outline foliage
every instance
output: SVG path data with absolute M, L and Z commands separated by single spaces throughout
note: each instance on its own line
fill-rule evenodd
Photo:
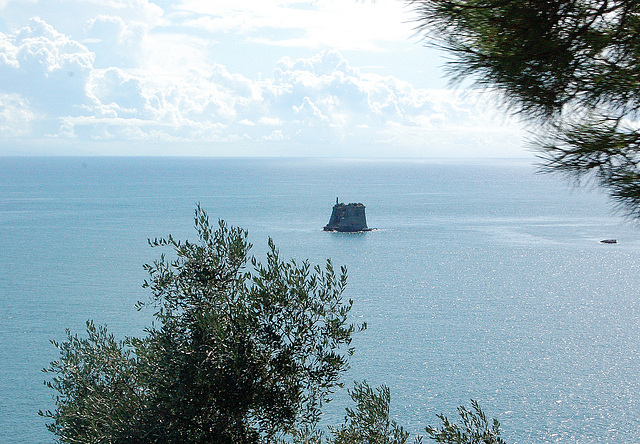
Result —
M 356 382 L 353 389 L 348 392 L 356 405 L 354 409 L 346 408 L 345 422 L 340 428 L 331 430 L 334 436 L 333 444 L 358 444 L 362 443 L 375 444 L 405 444 L 410 435 L 394 421 L 390 420 L 389 414 L 390 398 L 390 389 L 384 385 L 373 390 L 366 382 L 360 383 Z
M 458 411 L 461 419 L 460 424 L 451 423 L 445 415 L 437 415 L 443 426 L 439 429 L 430 426 L 426 427 L 426 431 L 429 438 L 439 443 L 452 444 L 506 444 L 500 437 L 500 423 L 495 419 L 493 419 L 491 426 L 484 413 L 476 401 L 471 400 L 472 409 L 469 410 L 463 406 L 459 407 Z
M 544 171 L 558 172 L 581 178 L 595 179 L 631 216 L 640 217 L 640 168 L 638 113 L 640 99 L 640 2 L 630 0 L 405 0 L 415 9 L 418 29 L 436 46 L 443 48 L 455 57 L 448 67 L 454 83 L 470 77 L 480 86 L 500 91 L 513 109 L 529 119 L 543 123 L 546 131 L 532 142 L 539 149 Z
M 52 418 L 55 422 L 47 425 L 50 431 L 57 435 L 61 442 L 71 443 L 132 442 L 136 434 L 137 424 L 141 419 L 144 394 L 144 389 L 138 382 L 138 367 L 129 340 L 119 342 L 103 327 L 97 327 L 89 320 L 87 326 L 88 337 L 84 339 L 72 334 L 67 329 L 67 341 L 62 343 L 51 341 L 61 352 L 60 359 L 52 362 L 46 372 L 54 374 L 53 378 L 44 384 L 60 393 L 54 398 L 58 407 L 55 412 L 40 412 L 40 415 Z
M 407 444 L 410 434 L 394 421 L 390 420 L 390 389 L 383 385 L 374 390 L 366 382 L 360 383 L 356 382 L 353 389 L 349 393 L 355 404 L 355 409 L 346 408 L 345 423 L 339 429 L 332 429 L 333 439 L 328 442 L 331 444 Z M 495 418 L 490 423 L 477 401 L 471 400 L 471 411 L 463 406 L 459 407 L 460 424 L 452 423 L 444 414 L 437 415 L 441 422 L 441 429 L 430 426 L 425 427 L 426 436 L 436 442 L 446 444 L 507 444 L 500 437 L 500 424 Z M 414 444 L 419 444 L 423 443 L 422 436 L 417 436 L 413 440 Z M 314 444 L 320 444 L 318 439 Z
M 45 384 L 58 392 L 55 412 L 40 412 L 54 421 L 47 426 L 63 442 L 249 443 L 270 442 L 305 429 L 311 430 L 318 420 L 321 406 L 329 401 L 342 373 L 347 369 L 352 335 L 359 327 L 346 323 L 353 302 L 343 303 L 341 296 L 346 284 L 346 269 L 336 274 L 330 261 L 323 267 L 282 260 L 271 239 L 265 265 L 248 256 L 250 248 L 246 231 L 219 222 L 218 230 L 213 230 L 204 211 L 198 206 L 194 217 L 199 243 L 176 241 L 171 237 L 149 241 L 153 247 L 172 247 L 174 259 L 161 258 L 145 268 L 150 276 L 144 285 L 152 294 L 150 301 L 139 306 L 154 306 L 156 321 L 142 338 L 128 338 L 118 343 L 104 327 L 96 328 L 90 321 L 87 325 L 88 338 L 82 339 L 69 333 L 66 343 L 55 343 L 62 355 L 45 370 L 55 376 Z

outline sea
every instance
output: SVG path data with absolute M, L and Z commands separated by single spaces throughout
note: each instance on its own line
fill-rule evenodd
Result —
M 367 322 L 368 329 L 354 337 L 355 352 L 342 388 L 328 406 L 323 424 L 339 425 L 350 402 L 346 391 L 356 380 L 391 388 L 391 417 L 413 435 L 423 434 L 427 425 L 438 426 L 437 413 L 456 421 L 458 406 L 470 407 L 470 400 L 477 400 L 488 417 L 499 419 L 506 443 L 636 443 L 640 434 L 640 225 L 618 213 L 608 198 L 597 190 L 557 176 L 538 174 L 533 159 L 372 159 L 280 158 L 0 157 L 0 443 L 51 443 L 55 439 L 36 412 L 54 408 L 54 393 L 44 386 L 42 369 L 59 355 L 49 340 L 63 341 L 66 329 L 83 336 L 87 319 L 106 327 L 118 337 L 141 335 L 152 320 L 151 310 L 136 311 L 135 303 L 150 296 L 141 286 L 146 276 L 142 266 L 157 259 L 163 251 L 149 247 L 147 239 L 165 236 L 194 240 L 193 215 L 198 203 L 214 219 L 248 230 L 254 256 L 263 259 L 271 237 L 284 258 L 347 266 L 349 278 L 344 298 L 353 300 L 352 322 Z M 343 203 L 360 202 L 366 206 L 367 223 L 374 231 L 348 234 L 323 231 L 337 198 Z M 602 239 L 617 239 L 617 244 L 601 244 Z

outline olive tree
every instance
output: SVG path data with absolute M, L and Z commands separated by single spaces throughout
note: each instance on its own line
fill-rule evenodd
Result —
M 55 411 L 39 412 L 54 421 L 47 426 L 63 443 L 249 443 L 272 442 L 313 429 L 319 418 L 321 408 L 330 398 L 348 364 L 353 333 L 367 326 L 349 324 L 348 317 L 353 302 L 341 300 L 347 277 L 345 268 L 336 273 L 329 259 L 323 267 L 313 267 L 307 262 L 283 261 L 271 238 L 265 264 L 248 255 L 251 247 L 245 230 L 228 226 L 222 221 L 213 229 L 205 212 L 198 206 L 194 215 L 198 242 L 177 241 L 172 237 L 150 241 L 151 246 L 171 248 L 170 255 L 144 266 L 150 276 L 143 286 L 151 292 L 150 300 L 139 304 L 139 308 L 153 307 L 155 321 L 141 338 L 131 337 L 118 341 L 105 329 L 88 322 L 86 339 L 67 332 L 67 341 L 55 344 L 62 354 L 45 371 L 53 376 L 45 383 L 57 392 Z
M 500 437 L 501 432 L 499 421 L 495 418 L 489 421 L 477 401 L 471 399 L 471 410 L 461 405 L 458 409 L 458 413 L 460 417 L 459 423 L 451 422 L 445 415 L 441 414 L 437 415 L 441 422 L 441 427 L 437 428 L 430 426 L 426 427 L 427 436 L 431 439 L 439 443 L 448 444 L 506 444 L 504 440 Z
M 391 399 L 390 390 L 387 386 L 383 385 L 374 389 L 365 382 L 356 382 L 349 392 L 350 397 L 355 403 L 355 408 L 346 408 L 345 423 L 338 428 L 332 428 L 333 439 L 332 444 L 357 444 L 361 443 L 376 444 L 407 444 L 410 434 L 390 418 L 390 403 Z
M 414 444 L 422 444 L 424 436 L 419 435 L 410 440 L 410 433 L 390 418 L 390 389 L 384 385 L 373 389 L 365 382 L 360 383 L 356 382 L 353 389 L 349 393 L 352 400 L 355 404 L 355 408 L 347 408 L 344 424 L 337 428 L 332 428 L 333 439 L 328 442 L 332 444 L 406 444 L 410 442 Z M 471 399 L 471 410 L 463 406 L 458 407 L 459 420 L 456 424 L 443 414 L 436 415 L 440 422 L 440 427 L 426 426 L 426 437 L 438 443 L 447 444 L 507 444 L 501 437 L 501 426 L 496 418 L 489 420 L 477 401 Z

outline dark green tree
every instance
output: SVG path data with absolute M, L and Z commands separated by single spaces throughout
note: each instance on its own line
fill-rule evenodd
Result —
M 146 388 L 141 385 L 137 360 L 133 353 L 132 340 L 118 341 L 103 327 L 96 327 L 90 320 L 87 324 L 87 338 L 82 338 L 67 331 L 67 341 L 62 343 L 52 342 L 60 351 L 59 360 L 52 362 L 46 371 L 55 375 L 44 384 L 58 392 L 55 399 L 57 407 L 55 412 L 40 412 L 40 415 L 52 418 L 55 422 L 47 425 L 48 429 L 58 436 L 59 442 L 72 443 L 102 443 L 133 442 L 140 434 L 139 425 L 144 413 L 146 394 Z
M 361 383 L 356 382 L 353 389 L 349 391 L 350 397 L 355 403 L 355 409 L 346 408 L 345 422 L 341 427 L 332 430 L 333 438 L 332 444 L 406 444 L 409 438 L 409 434 L 393 420 L 390 419 L 390 389 L 384 385 L 375 389 L 371 388 L 366 382 Z
M 460 424 L 450 422 L 448 418 L 441 414 L 436 416 L 441 420 L 442 425 L 440 429 L 435 428 L 430 426 L 426 427 L 427 436 L 438 443 L 449 444 L 506 444 L 500 437 L 500 423 L 494 418 L 490 424 L 484 413 L 476 401 L 471 400 L 471 411 L 463 406 L 458 408 L 458 412 L 460 417 Z
M 213 230 L 204 211 L 199 206 L 194 217 L 199 242 L 180 242 L 171 237 L 150 241 L 152 246 L 172 248 L 171 260 L 164 256 L 146 268 L 150 276 L 143 286 L 151 291 L 151 301 L 139 305 L 155 307 L 155 322 L 144 337 L 116 341 L 105 328 L 87 324 L 87 339 L 69 333 L 66 342 L 56 344 L 62 355 L 45 370 L 54 376 L 45 384 L 57 391 L 55 411 L 40 412 L 54 421 L 48 427 L 62 443 L 249 443 L 272 442 L 287 436 L 300 436 L 303 430 L 312 430 L 319 418 L 321 408 L 330 398 L 348 364 L 352 334 L 363 326 L 347 324 L 352 302 L 344 303 L 341 296 L 346 284 L 346 269 L 336 274 L 330 261 L 323 267 L 311 267 L 308 262 L 283 261 L 271 239 L 265 265 L 250 257 L 246 231 L 219 222 L 218 230 Z
M 349 393 L 356 408 L 347 408 L 344 424 L 338 428 L 332 428 L 333 439 L 328 442 L 331 444 L 405 444 L 409 442 L 410 434 L 390 418 L 390 389 L 384 385 L 375 389 L 371 388 L 366 382 L 362 383 L 356 382 L 354 388 Z M 463 406 L 458 407 L 459 423 L 452 422 L 443 414 L 436 415 L 441 423 L 439 428 L 428 425 L 425 429 L 427 438 L 442 444 L 506 444 L 500 436 L 500 424 L 497 419 L 488 420 L 477 401 L 471 400 L 471 410 Z M 411 442 L 415 444 L 420 444 L 424 441 L 422 436 L 415 436 Z M 320 439 L 313 444 L 320 444 Z
M 563 173 L 581 180 L 590 180 L 603 187 L 626 213 L 640 218 L 640 126 L 638 121 L 640 102 L 640 1 L 629 0 L 406 0 L 415 10 L 417 27 L 425 36 L 428 43 L 441 48 L 454 56 L 447 69 L 454 83 L 470 78 L 478 85 L 501 93 L 509 107 L 542 128 L 531 142 L 539 151 L 543 171 Z

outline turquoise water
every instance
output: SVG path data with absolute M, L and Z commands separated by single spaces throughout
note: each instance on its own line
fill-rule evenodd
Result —
M 248 229 L 256 256 L 262 257 L 270 235 L 285 257 L 309 258 L 315 264 L 328 258 L 349 268 L 349 284 L 345 296 L 354 300 L 354 317 L 369 324 L 369 329 L 355 338 L 356 352 L 346 381 L 366 379 L 373 384 L 387 383 L 392 391 L 394 417 L 411 431 L 419 434 L 427 424 L 436 424 L 435 413 L 454 415 L 456 406 L 477 398 L 489 415 L 499 417 L 508 443 L 615 443 L 636 441 L 640 430 L 640 298 L 640 228 L 617 216 L 601 195 L 572 189 L 557 178 L 537 175 L 528 161 L 126 158 L 3 158 L 0 167 L 0 443 L 44 443 L 54 441 L 36 411 L 54 406 L 40 370 L 58 356 L 48 340 L 64 338 L 65 327 L 81 333 L 88 318 L 120 335 L 141 333 L 152 313 L 134 311 L 134 302 L 144 298 L 142 265 L 160 254 L 147 246 L 146 239 L 171 233 L 180 238 L 193 238 L 192 215 L 197 201 L 214 217 Z M 367 207 L 368 225 L 379 230 L 361 234 L 323 233 L 337 195 L 344 202 L 363 202 Z M 341 418 L 345 394 L 339 392 L 325 420 L 334 423 Z M 603 238 L 618 238 L 618 245 L 598 244 Z

